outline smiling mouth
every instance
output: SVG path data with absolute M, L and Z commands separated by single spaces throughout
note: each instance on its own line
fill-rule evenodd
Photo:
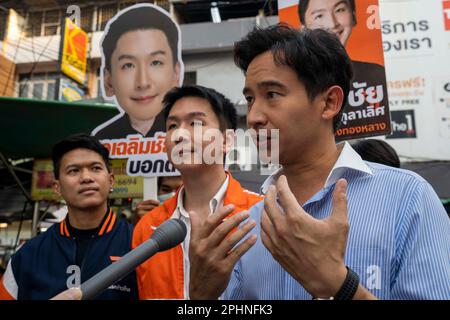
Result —
M 98 191 L 98 188 L 85 188 L 87 189 L 83 189 L 78 192 L 81 194 L 92 194 Z
M 148 96 L 138 97 L 132 97 L 131 99 L 136 102 L 139 103 L 146 103 L 152 101 L 155 97 L 156 99 L 156 95 L 152 96 Z

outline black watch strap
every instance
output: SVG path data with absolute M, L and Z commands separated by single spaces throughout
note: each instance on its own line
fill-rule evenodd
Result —
M 348 272 L 343 284 L 340 289 L 334 297 L 334 300 L 352 300 L 354 296 L 355 295 L 359 285 L 359 278 L 358 274 L 348 267 L 346 267 Z

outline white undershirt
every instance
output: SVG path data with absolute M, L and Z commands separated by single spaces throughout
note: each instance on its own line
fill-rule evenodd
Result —
M 189 300 L 189 279 L 190 275 L 189 250 L 190 237 L 191 227 L 190 221 L 189 214 L 184 207 L 184 187 L 181 187 L 178 196 L 177 202 L 177 206 L 171 218 L 177 218 L 182 220 L 186 224 L 187 230 L 187 234 L 185 239 L 182 244 L 183 253 L 184 257 L 184 298 Z M 228 188 L 229 180 L 228 174 L 226 179 L 218 191 L 210 201 L 209 203 L 210 211 L 210 215 L 214 213 L 217 209 L 223 206 L 223 202 L 227 188 Z

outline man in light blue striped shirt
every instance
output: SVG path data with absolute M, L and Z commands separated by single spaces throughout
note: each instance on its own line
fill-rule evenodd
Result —
M 361 284 L 379 299 L 450 299 L 450 222 L 436 194 L 426 181 L 412 172 L 365 161 L 346 142 L 338 159 L 324 187 L 303 205 L 303 209 L 316 219 L 325 219 L 329 217 L 332 205 L 332 192 L 338 179 L 343 178 L 347 179 L 348 214 L 350 229 L 346 249 L 345 264 L 359 275 Z M 258 238 L 257 243 L 237 262 L 224 298 L 231 299 L 309 299 L 313 297 L 281 267 Z M 256 227 L 251 233 L 260 234 L 260 223 L 264 202 L 260 202 L 250 209 L 250 218 L 257 221 Z M 268 178 L 261 189 L 265 194 L 269 186 L 273 184 L 281 171 Z
M 235 62 L 246 74 L 244 94 L 248 103 L 247 125 L 258 131 L 257 147 L 272 150 L 275 139 L 271 135 L 263 137 L 261 129 L 279 129 L 279 160 L 283 167 L 266 181 L 261 190 L 266 194 L 265 200 L 252 207 L 249 213 L 250 219 L 231 235 L 226 235 L 237 223 L 237 217 L 221 221 L 232 208 L 223 209 L 202 225 L 192 222 L 190 258 L 191 264 L 190 297 L 204 299 L 222 297 L 226 299 L 413 299 L 450 299 L 450 222 L 440 201 L 428 183 L 414 173 L 369 162 L 364 162 L 348 143 L 335 144 L 334 134 L 340 121 L 345 98 L 348 94 L 352 72 L 350 60 L 337 37 L 323 30 L 307 30 L 299 31 L 283 26 L 276 26 L 263 30 L 256 29 L 235 45 Z

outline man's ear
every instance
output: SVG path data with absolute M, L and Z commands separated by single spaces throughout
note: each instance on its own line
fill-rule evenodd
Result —
M 60 197 L 62 197 L 61 191 L 60 184 L 59 180 L 57 180 L 55 179 L 52 183 L 52 188 L 55 193 Z
M 339 112 L 343 108 L 344 96 L 343 89 L 339 86 L 336 85 L 331 87 L 325 92 L 324 91 L 322 102 L 323 100 L 322 118 L 325 120 L 332 120 Z
M 180 79 L 181 67 L 180 63 L 177 61 L 174 67 L 174 72 L 173 81 L 174 87 L 182 86 L 182 83 L 180 83 Z
M 112 83 L 112 78 L 111 71 L 110 71 L 105 68 L 104 71 L 104 90 L 107 97 L 111 97 L 115 95 L 114 90 Z
M 110 185 L 112 189 L 113 187 L 115 182 L 115 178 L 113 173 L 111 172 L 109 173 L 110 177 L 109 176 L 110 180 Z

